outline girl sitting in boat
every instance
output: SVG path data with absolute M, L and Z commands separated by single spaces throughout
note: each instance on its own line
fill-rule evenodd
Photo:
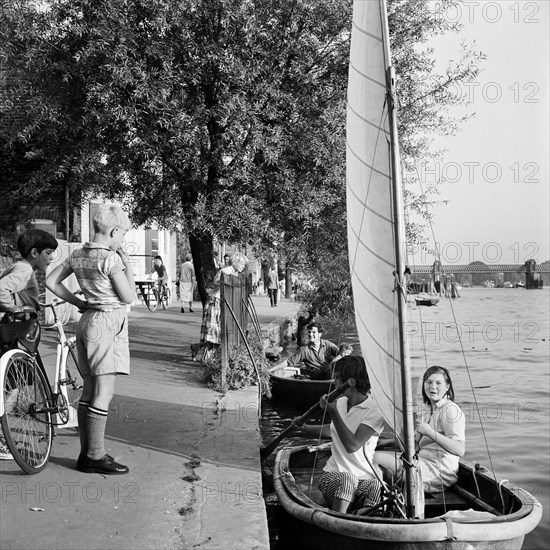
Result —
M 458 479 L 459 458 L 465 454 L 465 417 L 461 409 L 454 401 L 454 391 L 450 374 L 443 366 L 432 366 L 424 373 L 422 388 L 423 406 L 417 418 L 415 439 L 417 448 L 418 464 L 424 488 L 428 492 L 440 492 L 456 483 Z M 393 473 L 398 473 L 401 468 L 395 454 L 384 452 L 376 452 L 376 463 Z
M 324 395 L 320 401 L 320 406 L 328 411 L 332 420 L 330 426 L 313 426 L 305 425 L 304 429 L 309 433 L 321 434 L 332 438 L 332 454 L 325 467 L 319 482 L 319 489 L 332 510 L 346 513 L 350 507 L 355 509 L 373 506 L 380 501 L 380 485 L 373 470 L 373 457 L 379 436 L 383 429 L 383 419 L 379 408 L 370 396 L 370 383 L 365 362 L 360 356 L 345 356 L 339 360 L 335 378 L 336 388 L 340 387 L 348 380 L 351 386 L 345 390 L 340 397 L 330 404 Z

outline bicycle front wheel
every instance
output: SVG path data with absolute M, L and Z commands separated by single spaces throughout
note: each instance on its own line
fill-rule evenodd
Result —
M 162 296 L 162 301 L 161 301 L 163 309 L 167 309 L 169 306 L 171 299 L 171 290 L 166 286 L 165 285 Z
M 1 418 L 1 423 L 6 443 L 16 462 L 27 474 L 36 474 L 45 468 L 51 454 L 53 431 L 51 417 L 51 391 L 46 377 L 43 371 L 31 357 L 23 352 L 16 352 L 10 358 L 7 364 L 3 386 L 5 405 L 5 413 Z
M 148 309 L 152 312 L 156 311 L 158 307 L 158 294 L 156 289 L 152 287 L 148 287 L 147 293 L 146 296 L 146 304 Z

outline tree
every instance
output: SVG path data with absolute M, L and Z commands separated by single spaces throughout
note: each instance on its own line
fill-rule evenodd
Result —
M 163 227 L 184 229 L 188 233 L 202 301 L 214 272 L 212 245 L 214 238 L 230 242 L 254 242 L 260 253 L 274 250 L 274 241 L 286 265 L 305 266 L 321 278 L 330 269 L 336 291 L 325 285 L 330 296 L 349 296 L 345 226 L 344 127 L 351 10 L 351 0 L 184 0 L 91 0 L 79 4 L 66 0 L 50 1 L 48 10 L 16 6 L 12 0 L 1 13 L 4 38 L 1 55 L 18 84 L 7 89 L 2 108 L 11 122 L 0 135 L 4 151 L 23 146 L 38 165 L 16 188 L 36 197 L 68 181 L 74 196 L 100 194 L 127 202 L 136 223 L 157 223 Z M 459 101 L 449 91 L 453 82 L 475 77 L 477 54 L 466 51 L 464 60 L 451 67 L 445 75 L 433 75 L 433 52 L 417 48 L 429 36 L 454 29 L 428 10 L 428 0 L 394 0 L 389 4 L 395 64 L 399 72 L 402 103 L 400 128 L 404 162 L 429 154 L 429 135 L 454 129 L 444 111 Z M 407 191 L 412 208 L 425 208 L 435 187 L 416 195 Z
M 321 116 L 335 94 L 333 87 L 342 88 L 338 62 L 345 57 L 348 4 L 328 1 L 304 2 L 266 1 L 248 2 L 144 0 L 134 2 L 98 0 L 80 4 L 66 1 L 51 2 L 50 11 L 3 14 L 8 36 L 4 56 L 25 85 L 13 90 L 19 103 L 26 102 L 26 118 L 16 120 L 6 141 L 35 144 L 32 154 L 42 160 L 41 166 L 25 183 L 28 188 L 47 190 L 68 176 L 74 191 L 126 199 L 137 223 L 155 221 L 165 227 L 183 226 L 188 232 L 202 299 L 206 298 L 205 287 L 213 275 L 212 238 L 243 242 L 280 233 L 274 207 L 292 184 L 284 178 L 295 171 L 281 162 L 281 152 L 292 147 L 293 134 L 307 126 L 304 116 Z M 315 186 L 315 177 L 301 175 L 300 185 L 306 178 Z
M 456 92 L 465 84 L 476 78 L 485 55 L 463 44 L 459 60 L 451 62 L 443 74 L 437 74 L 434 69 L 436 52 L 425 44 L 432 37 L 460 30 L 460 26 L 443 18 L 440 14 L 460 2 L 450 0 L 438 4 L 442 11 L 434 11 L 434 4 L 423 0 L 389 0 L 388 5 L 392 56 L 398 79 L 398 124 L 401 158 L 405 176 L 404 181 L 405 206 L 408 211 L 419 213 L 425 224 L 409 222 L 407 226 L 408 241 L 414 245 L 421 241 L 434 208 L 440 205 L 438 181 L 428 185 L 422 181 L 417 169 L 418 163 L 442 158 L 443 152 L 432 149 L 435 137 L 456 134 L 471 115 L 456 118 L 451 109 L 466 100 Z M 311 267 L 313 277 L 319 286 L 307 298 L 308 302 L 321 313 L 346 318 L 351 310 L 351 286 L 348 268 L 344 187 L 340 187 L 339 201 L 334 201 L 330 207 L 323 210 L 321 219 L 313 231 L 307 234 L 299 250 L 302 262 Z M 338 171 L 344 165 L 345 137 L 342 124 L 332 138 L 335 142 L 334 151 L 340 151 L 336 162 L 331 165 L 335 180 L 344 181 L 345 175 Z

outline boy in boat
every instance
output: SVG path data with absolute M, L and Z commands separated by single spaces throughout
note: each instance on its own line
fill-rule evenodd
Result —
M 80 371 L 84 382 L 83 392 L 78 407 L 78 424 L 81 448 L 76 468 L 83 473 L 118 474 L 127 474 L 130 468 L 115 461 L 105 450 L 104 437 L 110 403 L 114 393 L 117 375 L 129 374 L 130 366 L 127 311 L 126 306 L 135 300 L 134 280 L 129 255 L 120 248 L 125 235 L 131 227 L 128 217 L 118 205 L 100 205 L 93 219 L 95 234 L 92 242 L 85 243 L 82 248 L 77 249 L 46 278 L 46 286 L 56 295 L 78 307 L 83 313 L 77 329 L 76 338 Z M 86 299 L 82 300 L 69 291 L 62 281 L 74 273 Z
M 311 434 L 330 436 L 332 440 L 332 454 L 325 467 L 319 482 L 319 489 L 332 510 L 345 513 L 350 509 L 370 508 L 380 502 L 381 486 L 374 471 L 374 452 L 384 425 L 383 417 L 378 407 L 370 395 L 370 383 L 364 358 L 357 356 L 345 356 L 339 362 L 335 382 L 337 388 L 349 381 L 350 385 L 341 396 L 330 404 L 324 395 L 319 402 L 322 409 L 328 411 L 332 420 L 331 424 L 322 426 L 304 425 L 304 430 Z
M 333 343 L 327 340 L 322 339 L 323 327 L 320 322 L 315 321 L 308 324 L 308 336 L 309 340 L 308 344 L 300 347 L 293 356 L 272 367 L 270 370 L 274 371 L 288 366 L 293 367 L 301 363 L 301 374 L 306 375 L 312 379 L 320 378 L 323 368 L 328 368 L 334 358 L 338 355 L 339 351 L 338 347 Z

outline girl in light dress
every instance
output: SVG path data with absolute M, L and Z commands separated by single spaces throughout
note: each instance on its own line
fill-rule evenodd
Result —
M 451 376 L 446 368 L 439 366 L 432 366 L 424 372 L 422 387 L 423 406 L 417 418 L 415 439 L 417 451 L 418 465 L 425 492 L 440 492 L 456 483 L 458 479 L 459 458 L 465 454 L 465 416 L 460 408 L 454 401 L 455 396 Z M 394 474 L 401 472 L 401 466 L 395 454 L 386 452 L 377 452 L 375 458 L 376 462 L 385 469 Z

